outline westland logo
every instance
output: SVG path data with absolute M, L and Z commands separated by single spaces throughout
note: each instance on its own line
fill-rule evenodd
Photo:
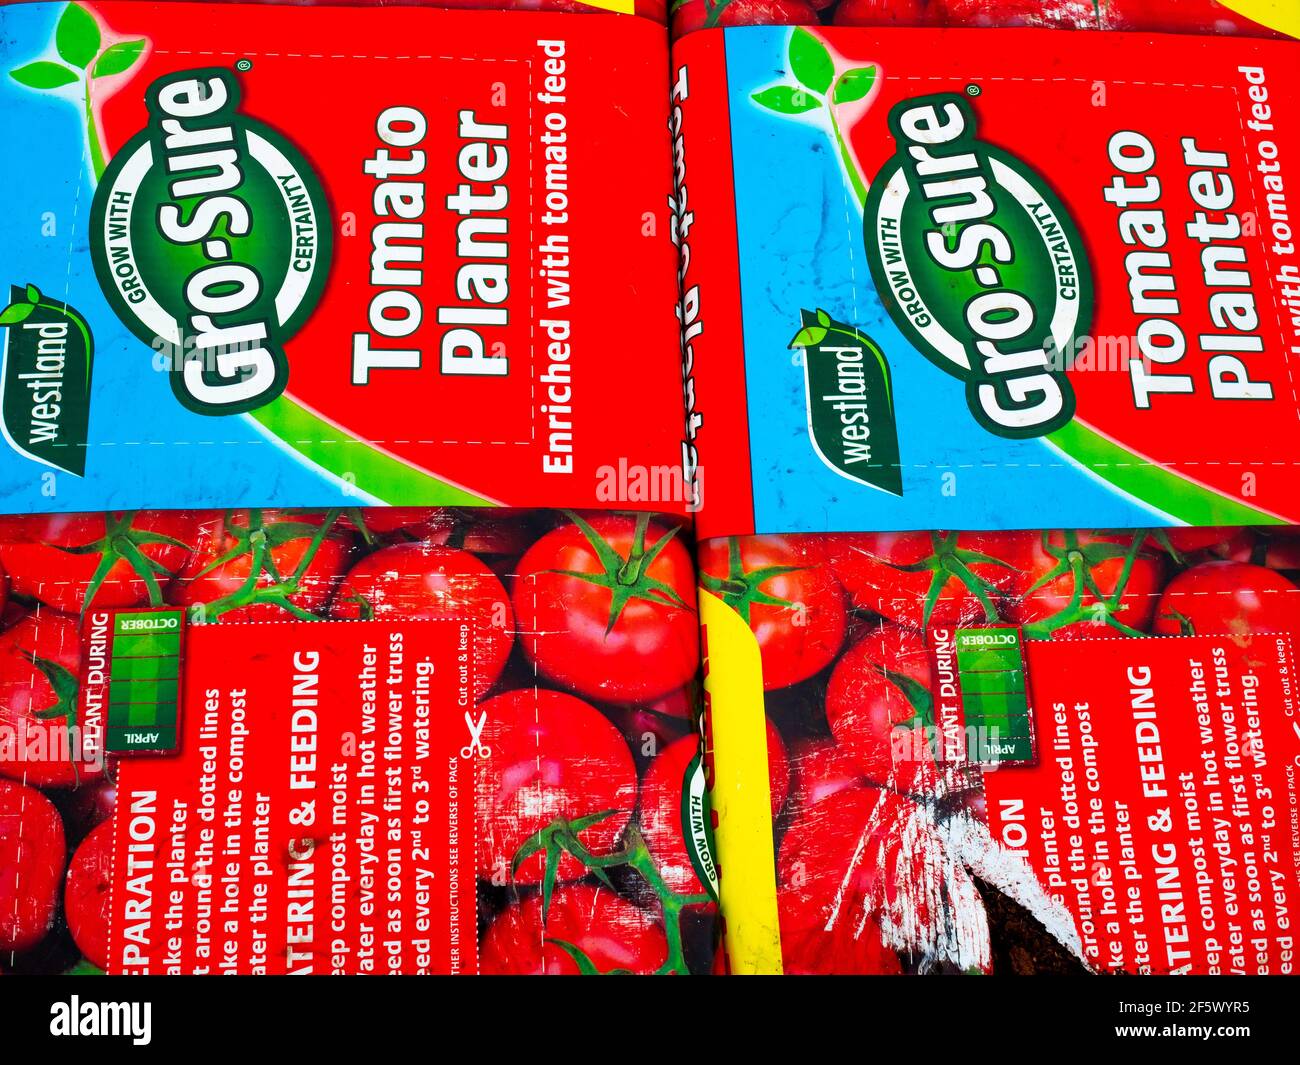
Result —
M 788 346 L 801 350 L 804 368 L 809 435 L 819 459 L 843 477 L 898 496 L 903 494 L 893 387 L 889 364 L 882 350 L 870 337 L 850 325 L 834 320 L 825 310 L 801 311 L 801 327 Z
M 937 366 L 966 382 L 966 399 L 979 424 L 997 435 L 1013 438 L 1037 437 L 1060 429 L 1072 419 L 1076 401 L 1059 353 L 1074 350 L 1076 338 L 1089 332 L 1093 309 L 1093 286 L 1080 235 L 1063 207 L 1041 176 L 1010 154 L 977 138 L 975 112 L 963 94 L 947 93 L 905 100 L 893 108 L 888 119 L 898 150 L 871 186 L 864 213 L 865 241 L 873 277 L 893 319 L 911 342 Z
M 99 282 L 120 319 L 151 348 L 181 352 L 170 372 L 172 388 L 182 405 L 201 414 L 227 415 L 261 407 L 283 392 L 290 374 L 284 345 L 311 315 L 321 295 L 330 263 L 331 241 L 326 200 L 318 180 L 293 144 L 263 123 L 239 112 L 240 86 L 230 70 L 212 68 L 177 72 L 154 81 L 145 94 L 150 123 L 112 159 L 98 188 L 92 210 L 92 254 Z
M 66 303 L 43 295 L 35 285 L 11 286 L 8 305 L 0 313 L 0 327 L 4 327 L 3 369 L 0 373 L 0 426 L 9 445 L 29 459 L 78 476 L 84 475 L 94 338 L 84 317 Z

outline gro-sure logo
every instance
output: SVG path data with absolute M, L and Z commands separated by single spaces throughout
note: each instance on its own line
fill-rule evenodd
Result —
M 96 192 L 92 213 L 92 253 L 99 282 L 120 318 L 140 340 L 168 355 L 172 388 L 182 405 L 201 414 L 232 414 L 260 407 L 284 391 L 289 373 L 284 346 L 315 309 L 329 269 L 330 247 L 327 206 L 320 184 L 295 147 L 266 124 L 239 113 L 240 87 L 231 71 L 215 68 L 178 72 L 155 81 L 145 93 L 150 122 L 111 161 Z
M 888 120 L 898 149 L 871 186 L 864 211 L 866 246 L 874 280 L 895 322 L 920 351 L 942 369 L 965 381 L 967 402 L 979 423 L 997 435 L 1018 438 L 1039 436 L 1063 427 L 1074 415 L 1075 399 L 1061 357 L 1092 324 L 1092 282 L 1079 233 L 1059 201 L 1040 176 L 1011 154 L 977 139 L 975 113 L 965 96 L 951 92 L 907 100 L 893 107 Z

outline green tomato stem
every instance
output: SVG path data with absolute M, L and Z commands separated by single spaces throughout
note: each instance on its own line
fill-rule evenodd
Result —
M 84 106 L 89 154 L 91 166 L 94 177 L 97 183 L 106 169 L 107 164 L 97 131 L 91 96 L 91 76 L 87 71 L 84 75 Z
M 867 196 L 867 187 L 859 172 L 840 127 L 836 114 L 835 106 L 832 102 L 834 91 L 840 79 L 838 78 L 828 94 L 826 106 L 834 138 L 839 152 L 840 158 L 860 207 L 865 207 Z

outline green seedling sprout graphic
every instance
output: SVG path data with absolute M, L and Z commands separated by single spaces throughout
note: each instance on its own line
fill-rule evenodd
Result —
M 16 300 L 5 307 L 0 313 L 0 326 L 9 326 L 19 324 L 26 320 L 37 307 L 42 305 L 63 311 L 63 307 L 43 302 L 43 295 L 35 285 L 27 284 L 23 292 L 23 298 Z
M 95 124 L 91 94 L 92 81 L 126 72 L 140 59 L 146 44 L 144 39 L 118 41 L 105 48 L 98 22 L 85 8 L 75 3 L 69 3 L 56 25 L 53 45 L 59 61 L 40 59 L 9 70 L 9 76 L 23 86 L 39 91 L 49 91 L 80 83 L 82 87 L 81 95 L 90 161 L 96 180 L 101 176 L 106 166 L 106 161 Z
M 876 81 L 877 70 L 874 65 L 851 68 L 837 73 L 833 59 L 824 45 L 808 29 L 796 28 L 791 32 L 788 48 L 788 71 L 795 81 L 774 84 L 752 94 L 752 99 L 761 106 L 779 114 L 790 116 L 803 114 L 821 109 L 827 118 L 839 155 L 859 204 L 866 203 L 867 186 L 852 157 L 838 121 L 836 108 L 840 105 L 861 100 L 870 92 Z

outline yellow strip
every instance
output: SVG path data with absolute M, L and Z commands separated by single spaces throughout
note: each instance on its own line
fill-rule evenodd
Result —
M 705 589 L 699 589 L 699 607 L 707 653 L 704 679 L 712 745 L 713 787 L 710 800 L 718 821 L 715 837 L 720 875 L 720 902 L 725 924 L 726 945 L 732 973 L 748 975 L 781 974 L 782 968 L 766 738 L 765 705 L 759 649 L 751 630 L 729 606 Z
M 625 14 L 634 14 L 635 0 L 582 0 L 585 6 Z
M 1295 0 L 1219 0 L 1224 6 L 1235 11 L 1260 24 L 1295 37 L 1300 37 L 1300 4 Z

